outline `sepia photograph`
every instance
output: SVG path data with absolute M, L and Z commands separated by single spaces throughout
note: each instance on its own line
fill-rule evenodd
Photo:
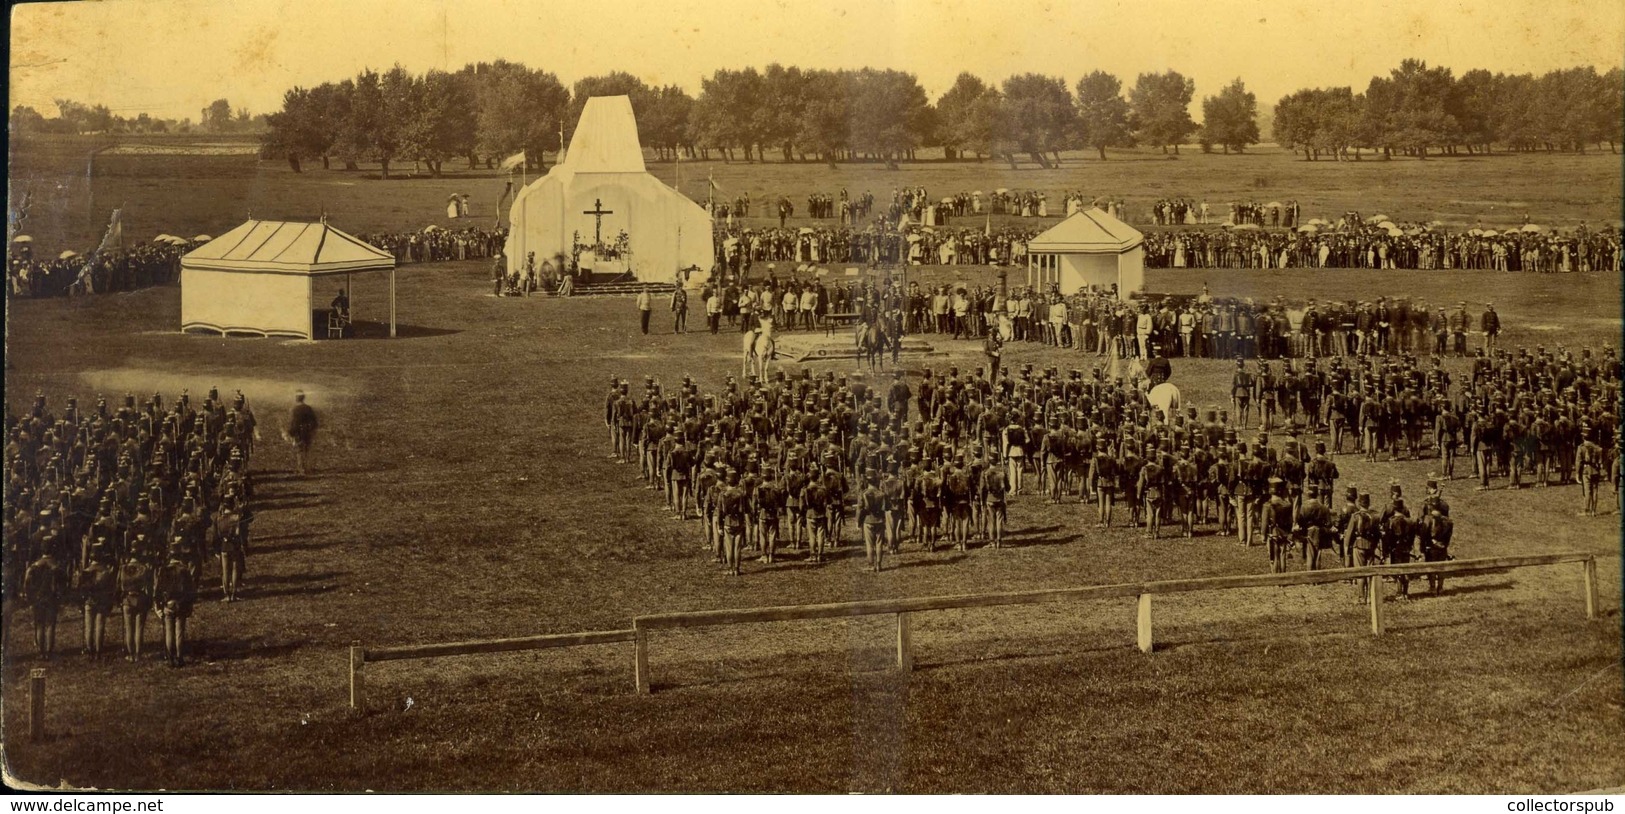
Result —
M 1609 811 L 1625 790 L 1625 633 L 1621 612 L 1625 5 L 1587 0 L 1318 3 L 1170 0 L 638 0 L 80 0 L 10 5 L 0 757 L 8 789 L 66 800 L 168 794 L 1171 795 L 1496 795 L 1488 811 Z

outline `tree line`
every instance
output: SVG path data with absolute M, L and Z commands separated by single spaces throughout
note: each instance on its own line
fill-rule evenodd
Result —
M 155 117 L 145 112 L 129 117 L 114 113 L 104 104 L 89 104 L 67 99 L 53 99 L 59 114 L 49 119 L 32 106 L 18 105 L 13 108 L 8 119 L 11 133 L 22 135 L 41 133 L 76 135 L 99 133 L 111 134 L 224 133 L 257 134 L 267 130 L 266 114 L 253 115 L 245 108 L 233 108 L 227 99 L 221 97 L 201 111 L 200 119 L 196 123 L 189 117 L 179 119 Z
M 1090 149 L 1105 160 L 1108 148 L 1143 146 L 1174 152 L 1193 142 L 1206 151 L 1240 152 L 1261 140 L 1258 99 L 1238 78 L 1201 100 L 1202 122 L 1192 119 L 1195 82 L 1174 70 L 1138 75 L 1131 87 L 1107 71 L 1093 71 L 1069 86 L 1062 77 L 1026 72 L 994 84 L 966 71 L 934 102 L 911 72 L 883 69 L 822 70 L 780 65 L 717 70 L 703 80 L 697 98 L 676 85 L 652 86 L 625 72 L 586 77 L 567 87 L 552 73 L 501 60 L 415 75 L 400 66 L 285 92 L 281 109 L 263 119 L 262 156 L 285 159 L 298 172 L 308 160 L 354 168 L 362 161 L 377 162 L 386 177 L 396 161 L 415 161 L 439 175 L 446 160 L 465 157 L 471 167 L 521 152 L 530 168 L 542 169 L 545 154 L 560 150 L 588 97 L 629 95 L 643 144 L 660 157 L 757 161 L 883 161 L 889 166 L 939 147 L 947 160 L 997 160 L 1053 166 L 1065 150 Z M 1593 144 L 1618 150 L 1625 88 L 1619 67 L 1602 74 L 1592 67 L 1564 68 L 1539 77 L 1470 71 L 1457 78 L 1449 69 L 1407 59 L 1387 76 L 1374 77 L 1361 94 L 1348 87 L 1302 89 L 1275 104 L 1272 137 L 1309 160 L 1359 158 L 1358 148 L 1418 156 L 1504 149 L 1582 151 Z M 61 120 L 24 121 L 35 128 L 87 132 L 125 127 L 105 108 L 60 102 Z M 203 112 L 202 129 L 253 128 L 257 122 L 220 99 Z M 13 110 L 13 132 L 24 108 Z
M 1600 74 L 1591 66 L 1555 70 L 1542 75 L 1493 73 L 1479 69 L 1454 77 L 1450 69 L 1408 59 L 1386 77 L 1374 77 L 1362 94 L 1349 87 L 1302 89 L 1284 97 L 1275 105 L 1274 137 L 1281 146 L 1303 152 L 1307 161 L 1326 157 L 1336 160 L 1358 159 L 1357 147 L 1379 151 L 1386 157 L 1396 153 L 1424 158 L 1434 154 L 1489 153 L 1498 145 L 1510 151 L 1585 151 L 1588 145 L 1605 145 L 1617 153 L 1625 122 L 1625 74 L 1619 67 Z

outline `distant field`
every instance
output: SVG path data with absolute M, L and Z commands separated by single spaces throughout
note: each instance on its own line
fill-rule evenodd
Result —
M 1622 204 L 1622 157 L 1605 153 L 1466 156 L 1450 158 L 1310 162 L 1267 144 L 1242 155 L 1203 154 L 1190 148 L 1175 157 L 1148 150 L 1113 151 L 1105 162 L 1088 153 L 1067 153 L 1060 168 L 1046 170 L 1025 164 L 1014 170 L 1001 162 L 920 161 L 889 172 L 880 164 L 755 164 L 711 162 L 649 163 L 651 171 L 699 201 L 706 197 L 706 177 L 714 177 L 723 198 L 749 194 L 756 203 L 786 195 L 804 217 L 809 193 L 869 192 L 886 201 L 894 188 L 924 186 L 932 196 L 1000 188 L 1044 191 L 1057 212 L 1065 190 L 1125 199 L 1130 220 L 1144 221 L 1146 208 L 1159 197 L 1177 196 L 1210 202 L 1298 200 L 1307 217 L 1380 212 L 1398 220 L 1438 220 L 1461 228 L 1521 223 L 1526 213 L 1534 222 L 1561 227 L 1619 221 Z M 430 224 L 456 225 L 443 216 L 448 194 L 470 193 L 472 222 L 485 227 L 497 222 L 496 204 L 510 176 L 497 171 L 465 170 L 463 161 L 449 161 L 445 178 L 413 175 L 413 162 L 396 162 L 390 180 L 380 180 L 375 164 L 356 171 L 323 170 L 319 161 L 306 161 L 304 174 L 294 174 L 283 161 L 256 159 L 252 140 L 203 136 L 134 138 L 70 137 L 22 139 L 10 144 L 11 196 L 14 204 L 30 189 L 36 202 L 25 228 L 47 251 L 82 250 L 99 240 L 112 207 L 125 205 L 126 236 L 138 240 L 162 234 L 219 234 L 249 217 L 314 220 L 326 212 L 333 223 L 351 232 L 418 230 Z M 535 176 L 511 176 L 516 184 Z M 797 226 L 814 223 L 798 216 Z
M 637 335 L 630 300 L 493 299 L 481 263 L 412 266 L 401 272 L 401 338 L 318 343 L 180 336 L 175 287 L 84 299 L 10 302 L 5 393 L 17 405 L 37 388 L 62 396 L 243 388 L 270 431 L 302 387 L 323 418 L 313 479 L 289 479 L 290 453 L 269 435 L 254 463 L 264 477 L 245 602 L 220 606 L 206 594 L 194 619 L 200 657 L 183 671 L 63 659 L 49 666 L 51 738 L 39 745 L 8 737 L 5 758 L 13 775 L 35 783 L 147 788 L 634 791 L 1511 792 L 1579 790 L 1623 784 L 1619 515 L 1577 519 L 1578 487 L 1480 494 L 1450 483 L 1459 557 L 1581 549 L 1599 556 L 1603 620 L 1585 621 L 1576 566 L 1461 578 L 1445 597 L 1390 604 L 1390 635 L 1372 640 L 1349 586 L 1191 595 L 1157 603 L 1158 653 L 1134 651 L 1132 602 L 930 614 L 915 621 L 919 669 L 905 678 L 882 673 L 888 632 L 876 622 L 786 624 L 657 637 L 654 696 L 632 697 L 628 646 L 374 665 L 366 677 L 375 711 L 354 718 L 345 711 L 345 647 L 616 628 L 638 613 L 1074 585 L 1266 571 L 1265 554 L 1210 535 L 1150 542 L 1127 530 L 1096 531 L 1077 507 L 1013 500 L 1011 549 L 905 554 L 883 575 L 864 574 L 850 558 L 815 567 L 794 559 L 729 579 L 703 558 L 698 527 L 664 514 L 627 468 L 607 461 L 597 401 L 608 376 L 695 377 L 710 389 L 738 365 L 736 335 Z M 1599 343 L 1619 333 L 1619 278 L 1448 273 L 1151 271 L 1150 289 L 1349 298 L 1384 290 L 1436 299 L 1495 297 L 1514 345 L 1554 338 Z M 1343 457 L 1344 482 L 1380 491 L 1391 477 L 1416 491 L 1432 462 L 1365 464 Z M 19 627 L 4 654 L 5 731 L 23 729 L 26 631 Z M 1174 361 L 1175 376 L 1192 404 L 1217 404 L 1226 381 L 1224 363 Z M 1078 368 L 1095 360 L 1022 345 L 1007 360 Z M 357 277 L 357 318 L 383 317 L 383 281 Z M 931 365 L 975 364 L 978 345 L 926 337 L 943 353 Z M 988 271 L 917 269 L 928 280 Z M 61 636 L 66 651 L 79 642 L 72 612 Z M 177 191 L 212 182 L 178 178 Z

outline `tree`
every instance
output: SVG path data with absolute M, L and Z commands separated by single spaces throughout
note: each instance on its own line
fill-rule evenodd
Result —
M 479 63 L 472 72 L 479 76 L 476 87 L 475 151 L 506 156 L 523 150 L 528 169 L 541 169 L 544 151 L 563 149 L 560 139 L 561 123 L 569 108 L 570 94 L 554 74 L 532 70 L 522 65 L 500 61 L 491 64 Z
M 645 146 L 655 149 L 658 154 L 675 158 L 681 148 L 687 145 L 688 126 L 695 100 L 679 86 L 669 85 L 656 89 L 638 119 L 640 135 Z
M 721 150 L 727 160 L 732 160 L 734 147 L 743 148 L 747 162 L 752 160 L 755 146 L 761 143 L 755 112 L 763 101 L 763 84 L 761 75 L 754 67 L 741 70 L 719 69 L 710 77 L 702 80 L 702 88 L 695 105 L 691 122 L 695 142 Z
M 1445 108 L 1456 123 L 1458 140 L 1471 152 L 1478 148 L 1488 152 L 1495 139 L 1494 115 L 1496 77 L 1486 70 L 1477 69 L 1466 72 L 1453 84 L 1445 102 Z
M 1096 149 L 1101 160 L 1106 160 L 1106 147 L 1125 147 L 1134 145 L 1129 119 L 1130 113 L 1129 103 L 1122 97 L 1120 80 L 1112 74 L 1097 70 L 1080 79 L 1076 88 L 1079 131 L 1082 143 Z
M 60 123 L 55 129 L 61 132 L 80 134 L 110 131 L 112 125 L 112 116 L 109 109 L 104 105 L 89 105 L 66 99 L 53 100 L 58 107 Z
M 43 115 L 30 106 L 18 105 L 11 112 L 9 119 L 9 131 L 15 134 L 24 134 L 44 131 L 46 126 L 46 120 Z
M 795 67 L 787 68 L 774 62 L 764 70 L 761 78 L 762 98 L 772 100 L 771 104 L 759 104 L 752 113 L 754 129 L 765 144 L 772 144 L 779 148 L 784 161 L 792 161 L 795 141 L 804 107 L 807 81 L 802 71 Z
M 849 76 L 826 70 L 806 71 L 800 118 L 794 138 L 797 151 L 822 159 L 829 167 L 834 168 L 838 156 L 852 146 L 849 137 L 851 114 L 849 106 L 850 93 L 846 86 L 850 80 Z
M 331 136 L 311 91 L 297 86 L 285 92 L 282 109 L 270 115 L 268 129 L 261 137 L 261 156 L 268 158 L 285 158 L 294 172 L 302 172 L 302 159 L 323 154 L 331 144 Z
M 976 114 L 979 109 L 985 112 L 986 106 L 977 104 L 992 89 L 980 78 L 968 72 L 961 72 L 951 88 L 937 100 L 935 121 L 936 129 L 934 139 L 944 150 L 944 159 L 953 160 L 965 152 L 976 152 L 978 159 L 987 152 L 991 137 L 991 119 L 976 120 Z
M 1315 160 L 1312 143 L 1320 123 L 1316 109 L 1317 94 L 1321 91 L 1310 89 L 1301 89 L 1281 98 L 1275 105 L 1275 116 L 1272 128 L 1274 138 L 1279 145 L 1290 150 L 1303 149 L 1307 160 Z
M 476 114 L 472 101 L 463 91 L 454 75 L 441 71 L 431 71 L 411 84 L 409 96 L 411 102 L 403 131 L 403 151 L 423 162 L 434 176 L 441 176 L 444 159 L 470 153 L 475 145 Z
M 231 128 L 232 108 L 228 100 L 224 98 L 214 100 L 208 107 L 202 109 L 201 118 L 201 127 L 210 132 L 225 132 Z
M 845 85 L 849 91 L 850 129 L 849 137 L 851 149 L 872 154 L 884 160 L 889 169 L 897 169 L 897 161 L 911 153 L 923 142 L 928 104 L 924 91 L 913 74 L 900 71 L 865 68 L 852 74 Z
M 1015 154 L 1026 153 L 1045 169 L 1052 167 L 1044 153 L 1055 153 L 1067 147 L 1077 129 L 1076 114 L 1071 95 L 1061 78 L 1029 73 L 1011 77 L 1002 84 L 1002 100 L 994 133 L 994 149 L 1004 154 L 1012 167 L 1016 164 Z
M 1136 136 L 1140 142 L 1161 147 L 1164 153 L 1171 145 L 1177 156 L 1179 145 L 1198 129 L 1189 114 L 1189 106 L 1194 94 L 1195 82 L 1172 70 L 1161 74 L 1141 74 L 1129 96 L 1129 101 L 1136 127 Z
M 1598 129 L 1602 138 L 1609 146 L 1611 153 L 1617 153 L 1619 144 L 1625 141 L 1625 71 L 1616 66 L 1600 77 L 1597 91 L 1601 99 L 1595 106 L 1595 112 L 1598 122 Z
M 1201 143 L 1208 145 L 1221 144 L 1227 154 L 1231 151 L 1243 152 L 1247 146 L 1258 143 L 1260 136 L 1257 120 L 1257 103 L 1255 95 L 1247 90 L 1241 79 L 1237 78 L 1217 95 L 1204 98 L 1203 103 L 1204 120 L 1201 129 Z

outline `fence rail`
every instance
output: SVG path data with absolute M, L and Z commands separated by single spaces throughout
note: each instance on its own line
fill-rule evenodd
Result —
M 649 657 L 650 634 L 654 631 L 745 624 L 883 615 L 895 615 L 896 668 L 912 670 L 912 613 L 1136 597 L 1136 644 L 1143 653 L 1153 651 L 1151 596 L 1159 594 L 1320 584 L 1367 579 L 1371 631 L 1375 636 L 1384 633 L 1381 578 L 1483 574 L 1527 567 L 1581 563 L 1586 617 L 1597 618 L 1596 564 L 1594 555 L 1582 552 L 1560 553 L 1341 568 L 1298 572 L 1165 580 L 1037 590 L 734 609 L 649 614 L 633 618 L 631 629 L 570 633 L 459 642 L 365 648 L 357 641 L 350 649 L 350 706 L 362 707 L 362 674 L 365 663 L 633 642 L 634 683 L 638 693 L 651 692 Z
M 897 666 L 908 670 L 912 664 L 910 614 L 933 611 L 1136 597 L 1136 644 L 1144 653 L 1153 650 L 1151 604 L 1152 595 L 1218 590 L 1320 584 L 1377 577 L 1452 576 L 1578 562 L 1582 564 L 1587 619 L 1596 617 L 1595 556 L 1582 552 L 1561 553 L 1356 567 L 1285 573 L 1210 577 L 1010 592 L 862 601 L 808 605 L 651 614 L 634 618 L 634 679 L 638 693 L 651 692 L 648 654 L 650 631 L 728 625 L 880 615 L 896 616 Z M 1380 579 L 1370 580 L 1368 601 L 1373 635 L 1382 635 L 1384 626 Z

